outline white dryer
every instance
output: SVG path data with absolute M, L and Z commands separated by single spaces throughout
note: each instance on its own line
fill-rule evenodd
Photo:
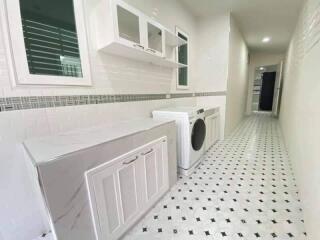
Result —
M 178 162 L 179 172 L 187 176 L 197 166 L 200 161 L 200 159 L 204 152 L 204 143 L 206 135 L 206 127 L 204 119 L 204 111 L 202 108 L 188 107 L 178 107 L 176 108 L 170 108 L 153 111 L 153 118 L 161 120 L 175 120 L 177 128 L 177 148 Z

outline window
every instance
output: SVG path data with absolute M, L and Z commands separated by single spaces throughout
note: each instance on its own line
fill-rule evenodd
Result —
M 14 67 L 16 84 L 31 84 L 74 85 L 91 85 L 85 27 L 83 15 L 82 1 L 64 0 L 5 0 L 4 8 L 7 10 L 7 15 L 8 41 L 12 56 L 12 63 Z
M 188 89 L 189 87 L 189 68 L 188 64 L 189 58 L 189 43 L 182 45 L 177 48 L 177 53 L 178 63 L 185 65 L 186 66 L 178 68 L 177 75 L 177 88 L 180 89 Z M 188 42 L 189 38 L 187 34 L 182 31 L 178 28 L 177 27 L 176 32 L 177 36 L 184 40 Z

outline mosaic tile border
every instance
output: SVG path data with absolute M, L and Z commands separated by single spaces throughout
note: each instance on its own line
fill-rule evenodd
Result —
M 0 98 L 0 112 L 43 108 L 48 108 L 70 106 L 84 105 L 95 104 L 101 104 L 121 102 L 129 102 L 146 101 L 166 99 L 184 98 L 204 96 L 225 96 L 227 92 L 201 92 L 199 93 L 184 93 L 162 94 L 127 94 L 105 95 L 75 95 L 53 96 L 30 96 L 14 97 Z
M 201 96 L 199 97 L 204 96 L 224 96 L 226 95 L 226 91 L 219 91 L 215 92 L 203 92 L 195 93 L 195 96 L 198 96 L 196 97 Z

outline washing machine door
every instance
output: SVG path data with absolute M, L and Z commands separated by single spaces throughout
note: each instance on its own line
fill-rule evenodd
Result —
M 191 143 L 192 147 L 195 151 L 199 151 L 202 147 L 203 146 L 206 134 L 206 127 L 205 123 L 203 119 L 197 119 L 193 126 L 191 137 Z

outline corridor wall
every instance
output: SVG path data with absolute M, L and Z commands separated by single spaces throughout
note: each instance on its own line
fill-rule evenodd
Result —
M 318 105 L 320 102 L 320 80 L 319 82 L 320 70 L 319 66 L 320 60 L 320 0 L 308 0 L 301 12 L 301 15 L 287 53 L 284 76 L 284 85 L 280 113 L 280 120 L 290 157 L 293 162 L 294 167 L 297 178 L 303 205 L 305 222 L 308 235 L 310 240 L 316 240 L 320 239 L 320 154 L 320 109 Z

